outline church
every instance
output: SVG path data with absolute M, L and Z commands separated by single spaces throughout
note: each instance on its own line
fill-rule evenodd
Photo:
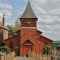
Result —
M 33 51 L 37 53 L 42 53 L 42 50 L 45 44 L 52 46 L 52 42 L 54 42 L 52 40 L 46 37 L 41 35 L 43 33 L 37 29 L 37 23 L 38 19 L 33 10 L 29 1 L 28 2 L 26 8 L 24 12 L 20 18 L 19 17 L 20 21 L 20 30 L 16 31 L 16 35 L 12 37 L 5 40 L 5 45 L 11 48 L 11 50 L 16 52 L 17 55 L 23 56 L 27 55 L 30 50 L 32 52 Z

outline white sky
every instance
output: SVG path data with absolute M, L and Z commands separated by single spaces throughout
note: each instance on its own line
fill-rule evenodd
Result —
M 30 1 L 32 8 L 33 9 L 35 13 L 38 18 L 38 30 L 42 31 L 44 36 L 45 36 L 51 39 L 56 40 L 60 40 L 60 0 L 30 0 Z M 20 15 L 22 15 L 23 12 L 26 6 L 27 2 L 27 0 L 0 0 L 0 21 L 2 18 L 2 14 L 3 12 L 6 16 L 6 22 L 4 23 L 9 24 L 13 24 Z

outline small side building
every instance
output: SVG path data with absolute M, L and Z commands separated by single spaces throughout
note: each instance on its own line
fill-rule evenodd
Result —
M 4 22 L 5 18 L 4 20 L 4 14 L 3 16 L 2 23 L 0 20 L 0 45 L 4 45 L 4 40 L 8 39 L 8 28 L 4 26 Z

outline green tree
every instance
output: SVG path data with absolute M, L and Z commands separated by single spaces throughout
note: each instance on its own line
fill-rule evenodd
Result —
M 12 36 L 10 37 L 14 36 L 16 31 L 20 30 L 20 25 L 18 24 L 13 24 L 15 25 L 10 25 L 6 26 L 9 28 L 9 36 Z
M 8 34 L 9 32 L 9 37 L 13 37 L 14 35 L 13 29 L 13 25 L 7 25 L 8 29 L 9 29 Z
M 43 53 L 44 55 L 48 55 L 50 52 L 50 46 L 46 44 L 43 49 Z
M 16 20 L 15 24 L 11 25 L 7 25 L 7 26 L 9 30 L 9 37 L 13 37 L 14 36 L 16 31 L 20 30 L 20 21 L 18 20 Z
M 0 49 L 0 51 L 4 52 L 2 51 L 6 52 L 6 54 L 10 53 L 11 52 L 10 48 L 5 46 L 1 46 Z

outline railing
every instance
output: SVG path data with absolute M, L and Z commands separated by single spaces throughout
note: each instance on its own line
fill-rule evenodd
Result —
M 29 60 L 60 60 L 60 57 L 58 56 L 56 56 L 52 55 L 54 56 L 50 55 L 45 55 L 32 52 L 29 52 L 28 54 Z
M 14 57 L 15 59 L 15 52 L 12 52 L 6 55 L 0 55 L 0 60 L 13 60 Z

